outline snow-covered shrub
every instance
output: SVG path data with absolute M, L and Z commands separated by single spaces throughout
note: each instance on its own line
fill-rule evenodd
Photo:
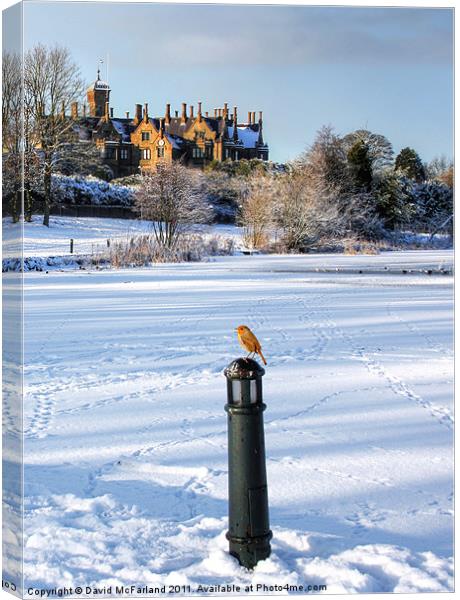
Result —
M 117 241 L 113 243 L 105 256 L 101 255 L 101 262 L 107 261 L 112 267 L 119 268 L 145 266 L 156 263 L 173 262 L 197 262 L 208 256 L 225 255 L 233 255 L 234 247 L 233 239 L 226 239 L 216 236 L 208 239 L 199 234 L 183 234 L 174 248 L 169 248 L 159 244 L 154 235 L 144 235 L 134 236 L 126 240 Z
M 54 175 L 52 179 L 52 190 L 53 202 L 58 203 L 80 205 L 106 205 L 127 207 L 132 206 L 134 199 L 134 195 L 133 188 L 119 185 L 115 185 L 91 176 L 87 177 L 73 177 L 62 175 Z
M 414 183 L 411 201 L 413 213 L 413 223 L 418 230 L 430 232 L 438 229 L 453 213 L 453 193 L 452 189 L 442 182 L 436 181 L 429 181 L 421 183 Z
M 377 211 L 387 231 L 406 230 L 433 232 L 440 229 L 448 232 L 449 217 L 453 215 L 453 196 L 452 189 L 444 183 L 436 180 L 419 182 L 402 175 L 391 172 L 386 172 L 375 183 L 372 194 L 375 198 Z M 447 226 L 442 226 L 445 221 Z

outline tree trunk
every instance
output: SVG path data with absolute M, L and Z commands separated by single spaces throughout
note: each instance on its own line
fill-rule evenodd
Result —
M 51 200 L 51 176 L 52 172 L 51 165 L 48 163 L 45 164 L 44 179 L 44 214 L 43 225 L 49 227 L 49 223 Z
M 21 190 L 17 190 L 14 194 L 12 200 L 11 213 L 13 222 L 16 223 L 20 220 L 21 211 L 22 195 Z
M 24 218 L 26 222 L 31 222 L 32 220 L 32 197 L 30 189 L 26 186 L 24 190 Z

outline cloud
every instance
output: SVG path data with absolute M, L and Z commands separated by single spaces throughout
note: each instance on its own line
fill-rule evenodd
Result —
M 452 29 L 452 12 L 447 10 L 373 8 L 365 9 L 343 8 L 252 6 L 221 6 L 153 5 L 141 7 L 135 6 L 132 11 L 144 10 L 130 29 L 130 43 L 140 46 L 136 61 L 141 64 L 155 63 L 159 69 L 182 67 L 216 67 L 230 65 L 249 68 L 259 66 L 289 66 L 319 64 L 346 64 L 350 63 L 371 64 L 395 63 L 399 65 L 450 64 L 452 59 L 453 38 Z M 118 21 L 114 18 L 112 22 L 115 28 Z
M 92 40 L 91 47 L 109 50 L 119 64 L 140 69 L 159 70 L 189 68 L 224 68 L 229 65 L 242 68 L 335 64 L 389 65 L 451 65 L 453 48 L 453 10 L 447 9 L 327 7 L 151 4 L 69 3 L 39 3 L 26 4 L 26 13 L 29 17 L 31 38 L 45 41 L 53 35 L 68 45 L 77 45 L 84 30 L 84 40 Z M 52 13 L 53 28 L 49 27 L 48 12 Z

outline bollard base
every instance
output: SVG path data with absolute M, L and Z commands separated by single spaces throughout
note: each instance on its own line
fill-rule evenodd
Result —
M 229 551 L 231 555 L 238 559 L 241 566 L 251 570 L 256 566 L 258 562 L 269 557 L 271 552 L 271 548 L 269 542 L 272 537 L 272 533 L 270 530 L 266 535 L 250 538 L 232 537 L 228 531 L 226 536 L 229 541 Z

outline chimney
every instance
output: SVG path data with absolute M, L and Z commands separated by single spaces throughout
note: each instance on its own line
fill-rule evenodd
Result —
M 222 116 L 222 109 L 220 108 L 218 108 L 218 117 L 221 118 Z
M 170 103 L 167 103 L 166 106 L 165 118 L 165 122 L 168 126 L 169 125 L 171 117 L 171 107 Z
M 164 120 L 165 119 L 161 118 L 159 120 L 159 128 L 160 138 L 163 138 L 164 136 Z
M 187 109 L 187 105 L 184 101 L 182 104 L 182 109 L 181 122 L 183 125 L 186 121 L 187 119 L 187 115 L 186 113 Z
M 217 110 L 219 109 L 215 108 L 214 109 L 214 118 L 217 118 Z
M 73 102 L 71 105 L 71 115 L 72 119 L 78 119 L 78 102 Z
M 238 107 L 234 106 L 233 111 L 233 138 L 235 142 L 238 140 L 237 120 L 237 108 Z
M 148 114 L 148 103 L 145 103 L 144 106 L 144 121 L 147 123 L 149 119 Z
M 205 117 L 208 118 L 209 117 L 209 113 L 207 110 L 205 113 Z
M 252 111 L 252 116 L 251 118 L 252 124 L 255 124 L 256 120 L 255 117 L 255 113 L 256 115 L 255 110 L 253 113 Z
M 201 122 L 202 118 L 202 101 L 198 102 L 198 121 Z
M 252 114 L 249 110 L 248 112 L 248 124 L 250 125 L 252 121 Z
M 226 101 L 224 104 L 223 113 L 223 117 L 226 119 L 228 119 L 228 104 Z
M 194 117 L 194 107 L 192 104 L 190 107 L 190 118 L 193 119 Z
M 110 118 L 113 118 L 114 114 L 113 112 L 114 110 L 111 106 L 110 111 Z
M 140 104 L 136 104 L 135 107 L 135 114 L 134 121 L 136 125 L 142 120 L 142 105 Z
M 86 117 L 86 104 L 83 104 L 83 116 Z
M 109 103 L 107 100 L 105 103 L 104 119 L 107 121 L 109 120 Z
M 175 110 L 175 118 L 178 118 L 178 110 Z
M 126 119 L 129 119 L 129 111 L 126 111 Z
M 259 127 L 258 144 L 263 145 L 264 143 L 262 130 L 263 128 L 263 115 L 262 111 L 259 111 Z

